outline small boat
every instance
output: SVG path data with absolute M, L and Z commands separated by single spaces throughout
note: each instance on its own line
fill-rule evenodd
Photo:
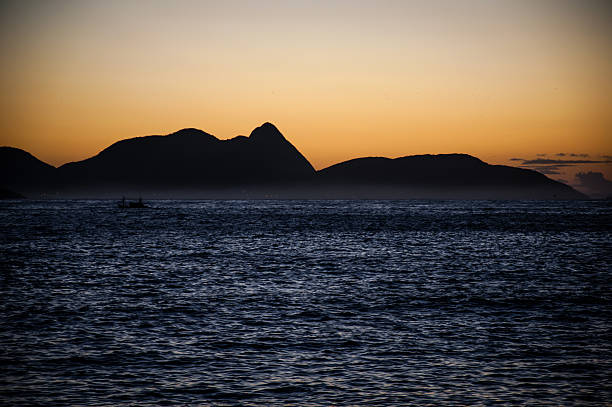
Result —
M 142 198 L 139 198 L 139 200 L 135 202 L 133 201 L 126 202 L 125 197 L 123 197 L 121 202 L 118 205 L 119 208 L 147 208 L 148 206 L 143 203 Z

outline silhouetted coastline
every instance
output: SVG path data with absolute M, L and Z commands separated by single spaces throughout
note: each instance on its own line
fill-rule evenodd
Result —
M 491 165 L 467 154 L 416 155 L 397 158 L 369 157 L 353 159 L 316 171 L 304 156 L 270 123 L 264 123 L 247 137 L 239 136 L 223 141 L 201 130 L 189 128 L 164 136 L 137 137 L 116 142 L 98 154 L 83 161 L 68 163 L 56 168 L 41 161 L 25 151 L 10 147 L 0 147 L 1 174 L 0 185 L 7 189 L 33 197 L 54 198 L 115 198 L 137 192 L 150 198 L 241 199 L 544 199 L 587 199 L 585 195 L 536 171 L 500 165 Z
M 0 199 L 23 199 L 26 197 L 25 196 L 10 190 L 4 188 L 0 188 Z

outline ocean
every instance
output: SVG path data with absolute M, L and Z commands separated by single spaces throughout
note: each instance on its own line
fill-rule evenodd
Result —
M 121 209 L 112 200 L 38 201 L 0 201 L 0 405 L 104 406 L 187 405 L 304 405 L 604 405 L 612 402 L 612 204 L 608 201 L 170 201 L 151 201 L 146 209 Z

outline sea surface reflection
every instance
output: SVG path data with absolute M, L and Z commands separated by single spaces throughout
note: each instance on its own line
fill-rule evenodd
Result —
M 150 209 L 119 209 L 113 201 L 0 201 L 0 405 L 171 405 L 176 404 L 259 405 L 469 404 L 602 405 L 612 400 L 611 288 L 612 238 L 612 208 L 609 202 L 384 201 L 152 201 Z

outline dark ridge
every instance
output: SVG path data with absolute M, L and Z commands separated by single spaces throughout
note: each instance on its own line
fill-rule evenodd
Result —
M 0 187 L 0 199 L 25 199 L 25 196 L 22 195 L 18 193 L 8 189 Z
M 267 122 L 262 125 L 254 129 L 251 133 L 249 137 L 253 142 L 268 143 L 287 142 L 287 141 L 277 128 L 272 124 Z
M 465 154 L 441 154 L 408 156 L 394 159 L 374 157 L 355 159 L 333 165 L 318 172 L 319 184 L 329 186 L 359 186 L 361 191 L 381 187 L 391 187 L 412 188 L 421 192 L 430 191 L 436 195 L 444 196 L 448 193 L 463 196 L 470 191 L 478 192 L 478 196 L 487 196 L 486 191 L 490 191 L 490 197 L 498 197 L 495 192 L 500 192 L 499 198 L 524 199 L 583 199 L 588 198 L 567 185 L 555 181 L 536 171 L 500 165 L 490 165 L 475 157 Z
M 223 141 L 201 130 L 188 128 L 163 136 L 158 135 L 132 138 L 116 142 L 95 156 L 82 161 L 65 164 L 57 169 L 44 163 L 22 150 L 6 147 L 0 149 L 2 175 L 0 185 L 31 195 L 92 197 L 147 193 L 168 198 L 181 197 L 283 198 L 384 199 L 436 198 L 447 199 L 583 199 L 587 197 L 568 186 L 531 170 L 498 165 L 490 165 L 473 156 L 462 154 L 417 155 L 392 159 L 381 157 L 359 158 L 336 164 L 317 172 L 303 155 L 291 144 L 273 124 L 265 123 L 252 131 L 249 137 L 239 136 Z
M 21 190 L 34 188 L 48 185 L 54 182 L 56 168 L 38 159 L 26 151 L 17 148 L 9 147 L 0 147 L 0 184 L 11 190 Z
M 249 138 L 241 136 L 228 140 L 220 140 L 213 136 L 200 130 L 188 128 L 165 136 L 138 137 L 117 142 L 90 159 L 64 165 L 59 168 L 60 177 L 63 183 L 75 186 L 102 185 L 100 186 L 131 185 L 162 188 L 175 187 L 235 186 L 254 184 L 273 184 L 291 182 L 311 177 L 315 171 L 307 160 L 282 135 L 273 125 L 267 123 L 254 130 Z
M 218 140 L 216 137 L 203 131 L 199 129 L 193 128 L 184 128 L 168 135 L 168 137 L 179 136 L 202 136 L 206 137 L 210 139 Z

